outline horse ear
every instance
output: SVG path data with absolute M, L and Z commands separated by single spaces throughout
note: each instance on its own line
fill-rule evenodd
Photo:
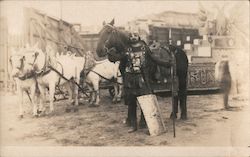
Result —
M 104 27 L 106 24 L 106 22 L 104 20 L 102 24 L 103 24 Z
M 113 26 L 115 22 L 114 19 L 114 17 L 109 24 Z

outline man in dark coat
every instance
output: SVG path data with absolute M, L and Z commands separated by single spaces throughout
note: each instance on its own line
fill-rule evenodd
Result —
M 137 130 L 137 97 L 143 95 L 151 94 L 152 92 L 149 81 L 150 75 L 150 67 L 152 64 L 151 65 L 150 61 L 155 60 L 151 54 L 149 53 L 151 53 L 149 49 L 144 41 L 140 39 L 139 35 L 136 33 L 131 33 L 130 36 L 130 40 L 131 44 L 130 45 L 127 49 L 126 57 L 122 60 L 121 59 L 120 67 L 123 77 L 124 87 L 125 99 L 124 97 L 125 103 L 125 105 L 128 105 L 128 116 L 126 120 L 126 125 L 131 127 L 128 131 L 129 133 L 133 132 Z M 144 116 L 142 112 L 141 113 L 141 118 L 139 123 L 139 127 L 141 128 L 145 128 L 146 124 Z M 165 65 L 169 65 L 170 61 L 165 59 L 162 63 L 163 64 Z M 161 63 L 161 61 L 156 60 L 158 61 L 157 62 Z

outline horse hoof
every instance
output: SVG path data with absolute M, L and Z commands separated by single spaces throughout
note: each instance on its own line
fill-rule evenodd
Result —
M 117 99 L 115 98 L 111 101 L 114 103 L 118 102 L 117 101 Z
M 187 120 L 188 119 L 187 116 L 183 115 L 185 116 L 181 116 L 180 119 L 183 120 Z
M 83 102 L 79 102 L 79 106 L 84 106 L 85 104 Z
M 182 117 L 179 119 L 183 120 L 187 120 L 187 117 Z
M 35 118 L 38 118 L 38 115 L 37 114 L 32 116 Z
M 38 115 L 42 113 L 42 111 L 41 110 L 37 110 L 37 113 Z
M 74 108 L 73 111 L 74 112 L 78 112 L 80 110 L 78 108 Z
M 70 108 L 66 108 L 65 111 L 67 113 L 71 112 L 71 109 Z
M 171 113 L 170 118 L 171 119 L 177 119 L 177 114 L 175 113 L 176 114 Z
M 116 102 L 118 103 L 122 101 L 121 100 L 119 97 Z
M 99 107 L 99 106 L 92 104 L 91 104 L 87 107 L 92 107 L 90 108 L 95 107 Z

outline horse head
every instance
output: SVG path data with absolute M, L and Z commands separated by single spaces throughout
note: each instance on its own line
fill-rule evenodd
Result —
M 11 51 L 12 53 L 9 59 L 10 66 L 11 68 L 11 74 L 9 74 L 13 77 L 20 77 L 18 76 L 22 75 L 24 67 L 25 56 L 19 51 L 17 51 L 13 49 Z
M 24 67 L 27 69 L 33 69 L 30 71 L 37 72 L 38 72 L 42 70 L 45 65 L 46 60 L 46 56 L 45 55 L 41 49 L 40 50 L 36 44 L 35 46 L 31 47 L 25 47 L 27 48 L 23 49 L 23 52 L 25 56 L 25 62 Z
M 125 48 L 127 47 L 129 40 L 129 33 L 124 31 L 118 30 L 114 25 L 114 20 L 111 21 L 111 22 L 107 24 L 105 22 L 102 29 L 99 34 L 100 36 L 97 46 L 97 48 L 96 50 L 98 55 L 101 57 L 108 55 L 108 59 L 112 62 L 115 62 L 121 60 L 125 55 Z

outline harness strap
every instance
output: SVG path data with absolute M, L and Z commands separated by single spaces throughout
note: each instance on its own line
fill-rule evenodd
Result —
M 91 72 L 92 72 L 96 74 L 102 78 L 110 82 L 120 84 L 118 85 L 123 85 L 123 83 L 120 83 L 111 79 L 109 79 L 105 77 L 93 70 L 88 71 Z
M 48 68 L 49 68 L 58 74 L 60 77 L 69 82 L 70 81 L 72 81 L 68 79 L 62 74 L 57 70 L 51 66 L 49 64 Z M 74 84 L 78 86 L 79 90 L 80 88 L 82 92 L 88 97 L 89 97 L 84 90 L 85 89 L 81 87 L 77 82 L 73 81 Z
M 29 79 L 35 76 L 34 73 L 29 73 L 23 76 L 19 76 L 18 79 L 23 80 L 21 81 L 28 79 Z
M 61 74 L 64 75 L 64 70 L 62 64 L 60 62 L 56 62 L 61 66 L 62 72 Z M 60 85 L 61 77 L 59 77 L 58 83 L 58 87 Z

